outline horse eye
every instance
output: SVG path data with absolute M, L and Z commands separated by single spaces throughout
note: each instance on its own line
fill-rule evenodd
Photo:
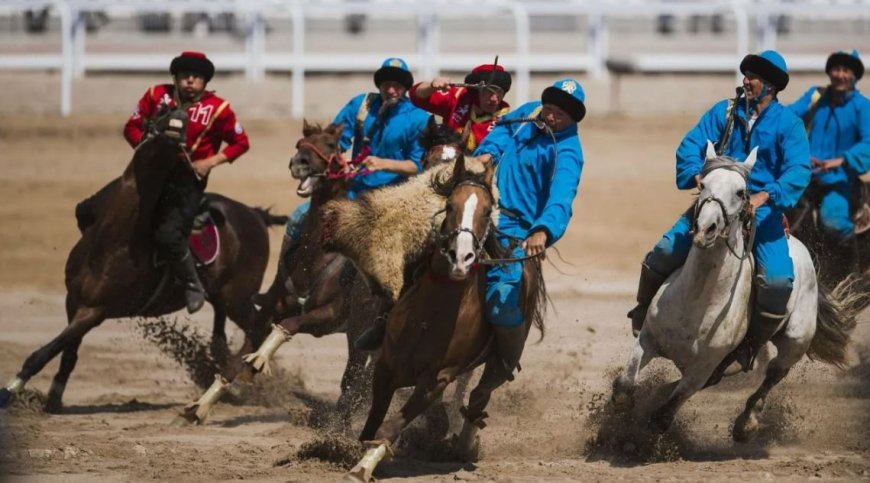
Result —
M 699 190 L 703 191 L 705 188 L 705 184 L 702 182 L 700 182 L 699 185 Z
M 336 143 L 332 142 L 328 143 L 327 142 L 327 147 L 333 150 L 336 148 Z
M 736 195 L 741 198 L 745 197 L 746 192 L 745 189 L 741 189 L 736 192 Z

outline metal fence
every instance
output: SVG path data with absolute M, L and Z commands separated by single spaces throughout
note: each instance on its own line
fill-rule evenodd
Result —
M 483 22 L 495 16 L 510 19 L 507 36 L 514 49 L 501 53 L 501 63 L 514 70 L 514 89 L 519 103 L 529 99 L 530 75 L 534 72 L 584 72 L 596 78 L 608 76 L 608 61 L 632 72 L 736 72 L 740 58 L 747 52 L 777 47 L 779 19 L 785 16 L 809 19 L 834 19 L 867 21 L 870 17 L 870 0 L 833 1 L 695 0 L 568 0 L 558 1 L 480 0 L 476 2 L 437 0 L 423 2 L 400 0 L 331 0 L 307 1 L 247 0 L 0 0 L 0 14 L 12 15 L 49 7 L 60 20 L 59 52 L 0 52 L 0 69 L 48 69 L 61 71 L 61 115 L 71 114 L 73 78 L 95 71 L 166 71 L 167 55 L 150 52 L 131 52 L 104 46 L 97 52 L 86 49 L 89 12 L 104 12 L 113 16 L 155 15 L 232 14 L 240 24 L 238 42 L 244 49 L 208 50 L 209 55 L 223 71 L 241 71 L 255 83 L 268 72 L 287 72 L 291 73 L 290 102 L 293 117 L 303 117 L 306 72 L 369 72 L 387 55 L 402 55 L 423 79 L 444 71 L 464 71 L 481 61 L 479 53 L 443 49 L 442 28 L 445 23 L 460 21 Z M 628 54 L 611 51 L 611 24 L 626 18 L 660 19 L 666 17 L 684 18 L 703 15 L 727 18 L 734 31 L 731 47 L 715 52 L 693 52 L 681 45 L 672 52 L 645 51 L 642 45 Z M 383 47 L 373 51 L 314 51 L 306 47 L 306 31 L 317 20 L 349 18 L 361 16 L 376 19 L 390 19 L 414 33 L 415 43 L 391 45 L 386 55 Z M 565 49 L 532 52 L 532 20 L 542 18 L 583 20 L 573 31 L 579 38 Z M 824 54 L 788 55 L 791 70 L 818 70 L 824 63 Z M 285 45 L 267 47 L 268 23 L 281 22 L 288 24 L 291 33 Z

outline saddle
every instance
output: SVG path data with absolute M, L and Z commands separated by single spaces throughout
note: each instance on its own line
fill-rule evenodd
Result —
M 213 218 L 206 201 L 203 201 L 204 209 L 195 217 L 192 229 L 188 239 L 189 248 L 195 257 L 200 265 L 208 266 L 216 260 L 220 252 L 220 238 L 218 227 Z

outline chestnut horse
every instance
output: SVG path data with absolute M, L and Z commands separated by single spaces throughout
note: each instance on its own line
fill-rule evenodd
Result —
M 167 112 L 151 123 L 147 134 L 120 179 L 107 188 L 93 225 L 84 230 L 81 238 L 70 251 L 65 269 L 67 327 L 53 340 L 30 355 L 17 375 L 0 393 L 0 407 L 5 407 L 16 393 L 53 358 L 62 352 L 61 364 L 48 393 L 47 411 L 62 410 L 62 397 L 67 381 L 77 362 L 77 352 L 84 336 L 107 319 L 138 316 L 154 317 L 174 312 L 185 306 L 184 290 L 173 282 L 168 267 L 154 264 L 153 218 L 163 186 L 176 169 L 190 169 L 180 150 L 187 120 L 185 111 L 176 110 Z M 223 332 L 223 317 L 228 316 L 245 331 L 245 341 L 235 363 L 228 364 L 227 370 L 234 373 L 242 368 L 241 355 L 260 344 L 265 334 L 265 328 L 256 326 L 255 317 L 256 310 L 251 301 L 261 284 L 269 253 L 267 226 L 266 211 L 257 211 L 226 197 L 208 193 L 210 210 L 219 229 L 221 248 L 216 262 L 200 270 L 209 301 L 215 309 L 216 330 Z
M 499 242 L 491 215 L 495 205 L 492 188 L 493 168 L 488 164 L 485 173 L 473 173 L 465 169 L 464 156 L 459 156 L 451 178 L 433 181 L 435 192 L 448 196 L 444 220 L 432 241 L 425 273 L 404 294 L 390 313 L 383 350 L 375 365 L 373 381 L 373 402 L 360 440 L 371 446 L 365 456 L 347 476 L 362 481 L 369 481 L 376 465 L 388 452 L 404 428 L 434 402 L 439 400 L 444 389 L 460 375 L 486 363 L 480 382 L 471 394 L 468 406 L 463 409 L 464 423 L 458 442 L 459 453 L 466 459 L 476 459 L 478 450 L 477 430 L 484 427 L 485 410 L 493 391 L 510 378 L 494 349 L 493 332 L 485 318 L 485 272 L 480 266 L 485 263 L 493 264 L 503 260 L 481 260 L 483 252 L 499 258 L 510 252 Z M 534 325 L 543 332 L 543 313 L 546 294 L 539 259 L 524 262 L 522 305 L 527 331 Z M 397 415 L 383 422 L 396 389 L 414 385 L 413 393 Z

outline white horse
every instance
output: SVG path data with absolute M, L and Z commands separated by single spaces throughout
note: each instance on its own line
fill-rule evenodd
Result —
M 702 189 L 695 206 L 695 229 L 692 247 L 684 265 L 669 277 L 653 299 L 635 347 L 624 371 L 613 383 L 613 402 L 619 406 L 630 406 L 639 371 L 654 357 L 664 357 L 674 362 L 683 376 L 664 404 L 652 413 L 651 422 L 656 429 L 664 431 L 670 426 L 679 407 L 705 385 L 716 367 L 746 336 L 751 311 L 750 300 L 753 272 L 752 247 L 745 244 L 741 216 L 746 209 L 749 197 L 747 179 L 756 159 L 756 147 L 743 163 L 716 155 L 712 143 L 708 143 Z M 845 362 L 845 351 L 861 299 L 867 294 L 852 294 L 847 284 L 841 284 L 831 294 L 818 285 L 812 259 L 805 246 L 793 236 L 788 239 L 789 252 L 794 264 L 795 280 L 786 316 L 772 340 L 778 352 L 769 363 L 763 384 L 748 400 L 734 427 L 732 436 L 738 441 L 749 440 L 758 430 L 757 417 L 764 408 L 765 399 L 770 390 L 787 375 L 790 369 L 804 354 L 841 367 Z

